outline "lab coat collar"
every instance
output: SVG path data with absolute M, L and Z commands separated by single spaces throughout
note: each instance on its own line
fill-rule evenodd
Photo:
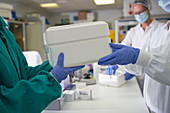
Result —
M 146 29 L 155 25 L 156 25 L 156 20 L 154 18 L 153 20 L 150 24 L 150 25 L 146 27 Z M 142 28 L 140 22 L 137 26 L 137 27 L 142 29 L 143 30 L 143 28 Z
M 156 25 L 156 20 L 154 18 L 153 20 L 148 27 L 147 25 L 145 31 L 144 30 L 141 26 L 140 22 L 137 26 L 141 31 L 143 33 L 147 32 L 149 28 L 154 27 L 152 26 Z
M 163 27 L 165 30 L 170 31 L 170 19 Z
M 146 27 L 151 27 L 155 25 L 156 25 L 156 20 L 154 18 L 153 20 L 150 24 L 149 26 Z
M 8 26 L 1 16 L 0 17 L 0 27 L 4 27 Z

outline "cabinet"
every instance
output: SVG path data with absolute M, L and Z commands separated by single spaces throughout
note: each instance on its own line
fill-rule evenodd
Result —
M 14 35 L 16 39 L 17 44 L 18 44 L 22 51 L 25 51 L 26 49 L 26 42 L 25 27 L 25 23 L 24 22 L 14 21 L 8 20 L 9 25 L 9 29 Z

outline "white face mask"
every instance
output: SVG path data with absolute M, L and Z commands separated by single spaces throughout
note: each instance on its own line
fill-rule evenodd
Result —
M 135 19 L 140 23 L 142 24 L 143 23 L 147 21 L 149 17 L 146 11 L 138 15 L 135 15 Z

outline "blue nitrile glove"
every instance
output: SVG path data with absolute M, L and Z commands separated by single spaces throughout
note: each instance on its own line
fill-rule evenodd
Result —
M 108 75 L 112 75 L 112 70 L 114 70 L 113 73 L 115 76 L 116 71 L 118 68 L 118 66 L 116 65 L 111 65 L 107 67 L 106 70 L 105 70 Z
M 110 47 L 112 48 L 112 54 L 111 54 L 100 59 L 99 60 L 98 64 L 101 65 L 114 65 L 118 64 L 120 65 L 124 65 L 131 64 L 129 63 L 135 64 L 139 55 L 140 49 L 135 48 L 119 44 L 116 44 L 110 43 Z
M 127 72 L 125 72 L 124 77 L 125 75 L 125 79 L 126 81 L 131 79 L 136 75 L 131 74 Z
M 70 73 L 78 70 L 84 67 L 85 66 L 80 66 L 74 67 L 64 68 L 64 54 L 62 53 L 60 53 L 58 57 L 58 62 L 57 63 L 51 71 L 51 72 L 58 82 L 61 83 L 62 80 L 66 79 L 68 74 L 70 74 Z

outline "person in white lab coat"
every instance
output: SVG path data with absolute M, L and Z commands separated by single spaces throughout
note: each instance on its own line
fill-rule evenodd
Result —
M 135 17 L 135 18 L 139 23 L 139 24 L 132 28 L 128 31 L 126 36 L 124 40 L 123 39 L 122 44 L 129 46 L 135 47 L 143 50 L 149 52 L 149 45 L 150 41 L 149 41 L 153 34 L 156 33 L 157 30 L 165 24 L 161 23 L 160 23 L 154 19 L 151 18 L 150 10 L 152 9 L 151 1 L 149 0 L 135 0 L 133 3 L 133 13 Z M 135 75 L 136 77 L 141 90 L 143 93 L 144 79 L 145 75 L 141 75 L 134 73 L 137 75 Z M 126 70 L 127 72 L 132 73 L 133 73 L 133 71 L 142 71 L 138 67 L 134 66 L 132 67 L 131 65 L 130 69 Z M 132 78 L 133 76 L 132 74 L 130 75 L 125 76 L 127 77 L 127 76 L 131 76 L 132 77 L 128 77 L 129 78 L 128 80 Z M 108 68 L 110 68 L 109 66 Z M 114 67 L 113 69 L 115 69 Z M 134 70 L 132 71 L 130 70 Z
M 135 0 L 133 4 L 133 12 L 136 19 L 139 23 L 138 25 L 133 28 L 130 29 L 127 34 L 125 38 L 122 43 L 123 44 L 129 46 L 135 47 L 143 50 L 149 52 L 149 45 L 150 41 L 149 41 L 152 36 L 158 29 L 164 25 L 163 23 L 159 23 L 159 22 L 151 18 L 150 10 L 152 9 L 150 0 Z M 140 75 L 136 74 L 136 77 L 140 87 L 143 92 L 144 80 L 145 75 Z M 129 70 L 133 69 L 135 71 L 139 71 L 141 70 L 135 67 L 134 67 Z M 143 17 L 146 15 L 146 16 L 144 19 Z M 141 16 L 142 15 L 144 16 Z M 130 74 L 130 71 L 129 72 Z
M 98 63 L 100 65 L 106 65 L 110 64 L 113 65 L 117 64 L 121 65 L 134 64 L 137 66 L 140 66 L 141 70 L 142 70 L 140 74 L 145 74 L 144 91 L 144 97 L 145 101 L 151 112 L 152 113 L 170 113 L 170 106 L 169 108 L 170 102 L 170 21 L 168 21 L 166 25 L 158 30 L 157 29 L 157 33 L 153 35 L 150 39 L 149 48 L 149 52 L 144 51 L 137 48 L 135 48 L 118 44 L 110 44 L 111 48 L 112 46 L 113 53 L 100 59 Z M 170 0 L 158 0 L 160 6 L 166 11 L 170 13 Z M 135 70 L 134 73 L 136 73 Z

